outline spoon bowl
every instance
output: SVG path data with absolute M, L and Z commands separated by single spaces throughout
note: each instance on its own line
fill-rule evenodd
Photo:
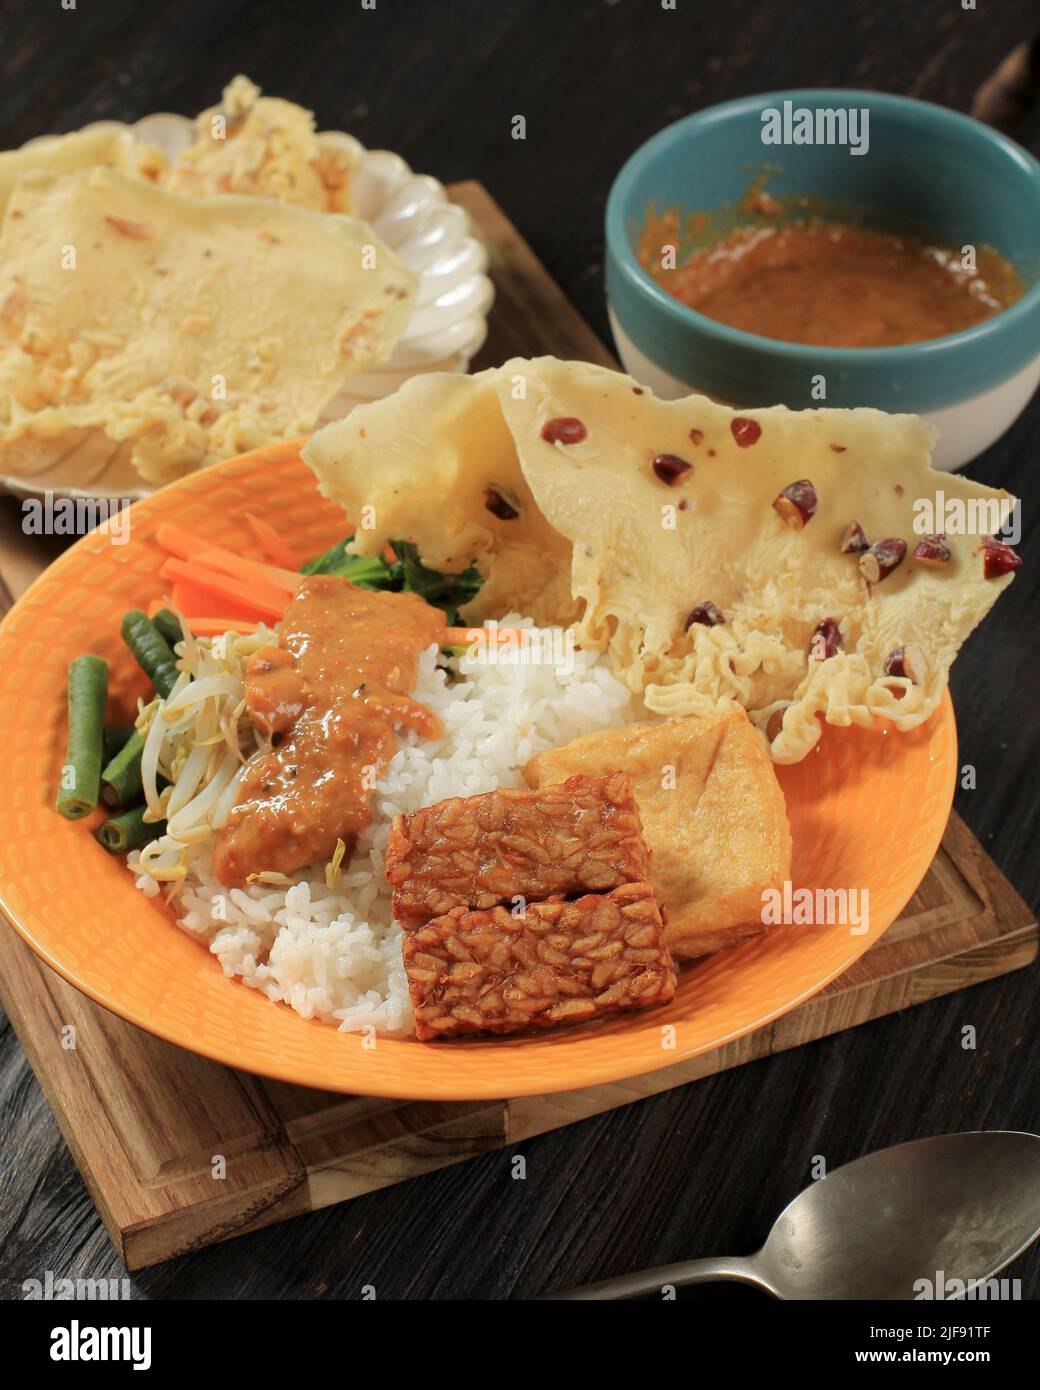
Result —
M 761 1249 L 750 1257 L 696 1260 L 629 1275 L 546 1297 L 572 1299 L 621 1299 L 711 1280 L 738 1280 L 787 1300 L 911 1300 L 922 1296 L 955 1298 L 998 1274 L 1040 1234 L 1040 1136 L 1010 1130 L 952 1134 L 909 1142 L 870 1154 L 835 1170 L 800 1193 L 778 1217 Z

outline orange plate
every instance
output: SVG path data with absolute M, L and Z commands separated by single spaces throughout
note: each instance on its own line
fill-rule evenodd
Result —
M 164 592 L 158 573 L 165 557 L 152 536 L 163 518 L 259 558 L 257 542 L 243 514 L 248 509 L 271 521 L 301 558 L 318 553 L 343 535 L 340 509 L 319 496 L 312 476 L 298 456 L 298 441 L 230 460 L 180 481 L 133 505 L 130 542 L 118 546 L 99 533 L 86 536 L 49 568 L 16 605 L 0 629 L 0 906 L 38 955 L 81 991 L 127 1020 L 179 1046 L 227 1064 L 293 1083 L 346 1092 L 429 1099 L 483 1099 L 566 1090 L 645 1073 L 713 1049 L 777 1018 L 834 979 L 882 935 L 917 887 L 935 854 L 950 809 L 955 779 L 956 729 L 948 696 L 930 722 L 912 734 L 829 728 L 802 764 L 780 770 L 794 832 L 794 884 L 807 887 L 870 888 L 870 930 L 857 937 L 846 926 L 782 928 L 683 970 L 676 998 L 669 1007 L 533 1037 L 431 1045 L 384 1038 L 367 1050 L 358 1036 L 309 1020 L 224 975 L 216 959 L 176 927 L 167 910 L 137 892 L 122 862 L 99 848 L 87 823 L 66 822 L 52 809 L 65 731 L 65 677 L 68 660 L 89 649 L 110 659 L 114 688 L 132 690 L 133 665 L 118 636 L 121 615 Z

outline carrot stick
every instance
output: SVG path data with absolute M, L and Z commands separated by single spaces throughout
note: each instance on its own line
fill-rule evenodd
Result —
M 300 582 L 300 576 L 294 562 L 290 569 L 247 559 L 213 541 L 208 541 L 173 523 L 163 523 L 157 528 L 156 537 L 159 544 L 176 558 L 201 564 L 206 567 L 219 570 L 236 578 L 292 593 Z
M 291 570 L 298 570 L 300 563 L 288 545 L 273 527 L 261 518 L 247 512 L 244 517 L 268 559 L 275 565 Z
M 191 584 L 179 582 L 173 584 L 170 597 L 172 607 L 181 614 L 193 613 L 200 616 L 218 616 L 224 610 L 213 596 Z
M 242 621 L 251 622 L 256 621 L 256 614 L 248 611 L 239 605 L 216 598 L 211 594 L 193 585 L 182 583 L 175 583 L 172 587 L 169 606 L 184 614 L 192 613 L 197 617 L 222 618 L 228 616 Z
M 182 614 L 193 613 L 199 616 L 217 616 L 225 610 L 213 596 L 193 585 L 178 582 L 173 584 L 170 593 L 170 606 L 177 612 Z
M 164 564 L 160 572 L 161 577 L 175 583 L 182 582 L 205 591 L 213 598 L 218 598 L 243 609 L 254 617 L 281 619 L 288 601 L 288 596 L 270 586 L 243 582 L 200 565 L 196 562 L 188 562 L 171 557 Z
M 225 549 L 217 547 L 203 551 L 192 557 L 192 562 L 222 572 L 251 584 L 256 583 L 291 594 L 295 592 L 302 578 L 298 571 L 288 570 L 245 558 Z
M 164 522 L 158 526 L 155 535 L 156 540 L 163 549 L 182 559 L 189 559 L 216 543 L 207 540 L 174 523 Z

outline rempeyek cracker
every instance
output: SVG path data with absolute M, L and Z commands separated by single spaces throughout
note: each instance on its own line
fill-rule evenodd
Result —
M 409 320 L 416 279 L 366 223 L 246 196 L 184 197 L 107 168 L 64 175 L 24 173 L 11 192 L 0 238 L 0 444 L 7 468 L 29 478 L 70 452 L 124 454 L 147 481 L 160 484 L 199 466 L 311 430 L 345 378 L 387 357 Z
M 103 123 L 64 135 L 38 138 L 17 149 L 0 152 L 0 217 L 20 177 L 28 173 L 66 174 L 98 166 L 113 168 L 153 183 L 160 183 L 169 172 L 166 157 L 159 145 L 138 141 L 129 129 L 113 123 Z
M 934 431 L 917 417 L 870 410 L 734 410 L 698 396 L 664 402 L 623 374 L 584 363 L 516 359 L 470 380 L 428 376 L 324 429 L 304 451 L 325 492 L 355 517 L 369 504 L 376 523 L 354 541 L 358 553 L 373 553 L 394 536 L 411 536 L 436 568 L 457 570 L 474 561 L 489 580 L 465 613 L 476 620 L 518 609 L 542 623 L 571 624 L 580 645 L 608 652 L 614 669 L 653 711 L 668 715 L 704 714 L 741 704 L 781 764 L 799 761 L 819 739 L 820 723 L 867 726 L 884 717 L 901 730 L 914 729 L 936 710 L 960 646 L 1009 582 L 1019 557 L 986 538 L 1006 520 L 1014 498 L 960 476 L 936 473 L 929 465 Z
M 317 211 L 354 214 L 350 186 L 361 148 L 356 142 L 333 133 L 317 133 L 312 113 L 291 101 L 262 95 L 259 87 L 240 74 L 225 87 L 220 104 L 202 111 L 195 121 L 195 140 L 174 163 L 165 186 L 174 191 L 194 196 L 233 193 L 271 198 Z

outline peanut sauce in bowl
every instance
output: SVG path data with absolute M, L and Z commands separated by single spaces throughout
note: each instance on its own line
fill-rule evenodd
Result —
M 746 332 L 789 342 L 841 348 L 877 348 L 923 341 L 959 332 L 1003 310 L 1021 298 L 1023 287 L 1012 266 L 991 248 L 979 247 L 975 269 L 962 267 L 960 252 L 913 236 L 887 234 L 840 222 L 816 221 L 740 226 L 714 245 L 697 249 L 675 269 L 663 269 L 655 259 L 644 258 L 645 267 L 671 296 L 710 318 Z
M 227 886 L 242 886 L 251 874 L 266 870 L 289 874 L 309 864 L 330 860 L 340 839 L 348 846 L 371 819 L 371 789 L 395 749 L 395 729 L 402 726 L 434 739 L 442 732 L 436 714 L 409 695 L 417 680 L 420 653 L 444 636 L 445 614 L 414 594 L 369 591 L 336 576 L 313 576 L 301 582 L 282 619 L 278 644 L 261 648 L 248 660 L 244 697 L 258 727 L 271 738 L 271 751 L 258 751 L 246 764 L 235 804 L 220 832 L 215 859 L 216 874 Z
M 610 187 L 605 214 L 607 315 L 622 363 L 640 385 L 669 400 L 694 392 L 735 407 L 870 408 L 921 415 L 940 432 L 933 460 L 940 469 L 959 468 L 994 442 L 1020 413 L 1040 381 L 1040 162 L 999 132 L 957 112 L 918 100 L 865 90 L 806 88 L 753 94 L 696 111 L 659 131 L 630 155 Z M 767 117 L 787 108 L 818 121 L 855 116 L 870 137 L 857 147 L 840 130 L 766 140 Z

